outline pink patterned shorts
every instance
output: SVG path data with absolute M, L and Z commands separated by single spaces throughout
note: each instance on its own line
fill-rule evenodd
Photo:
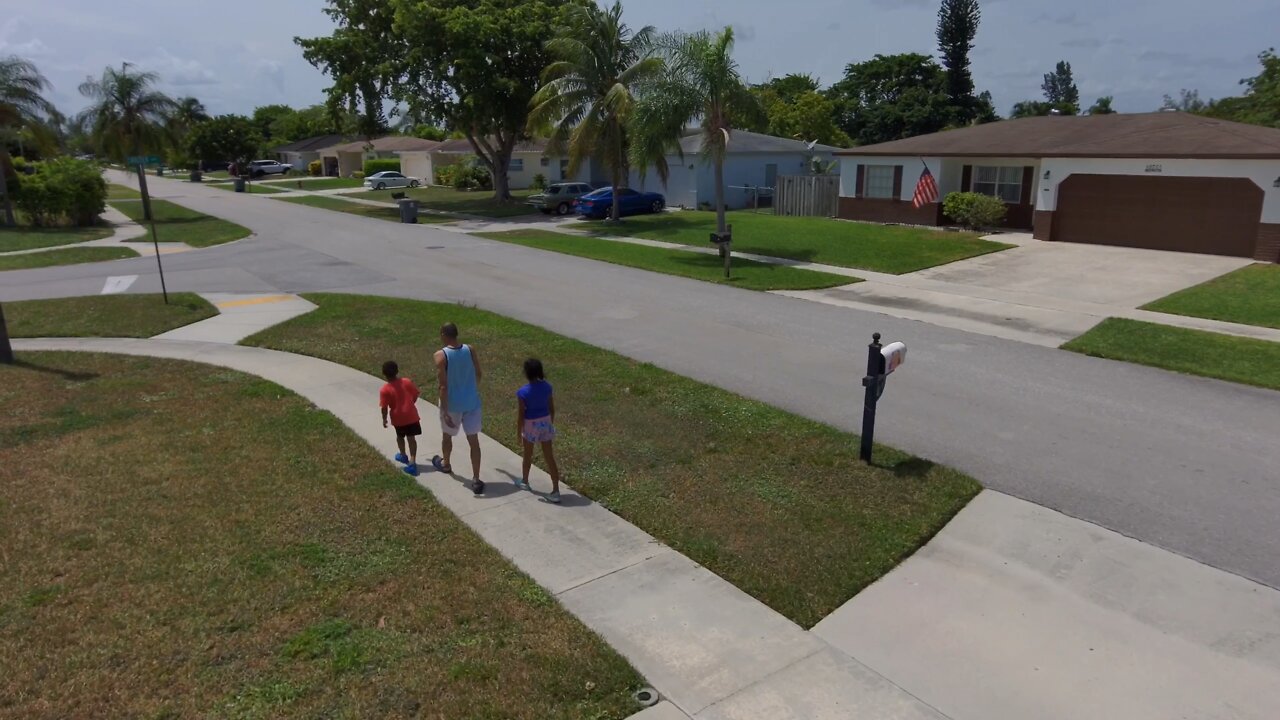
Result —
M 522 434 L 525 441 L 532 443 L 550 442 L 554 440 L 556 433 L 549 416 L 545 416 L 540 418 L 524 420 Z

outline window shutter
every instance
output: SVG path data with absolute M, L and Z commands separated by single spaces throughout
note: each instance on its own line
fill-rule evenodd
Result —
M 896 165 L 894 168 L 892 195 L 892 200 L 900 200 L 902 196 L 902 189 L 904 168 L 900 165 Z
M 1035 168 L 1032 166 L 1025 166 L 1023 171 L 1020 204 L 1026 206 L 1030 205 L 1032 201 L 1032 188 L 1034 181 Z
M 860 198 L 864 197 L 865 183 L 865 166 L 861 164 L 856 165 L 855 186 L 855 197 Z
M 962 171 L 961 192 L 972 192 L 972 181 L 973 165 L 964 165 Z

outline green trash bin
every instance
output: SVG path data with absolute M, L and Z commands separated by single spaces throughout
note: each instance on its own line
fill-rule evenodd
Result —
M 242 177 L 236 177 L 234 180 L 234 191 L 238 193 L 242 193 L 246 191 L 246 180 Z
M 398 200 L 399 211 L 401 223 L 414 224 L 418 223 L 418 201 L 406 198 Z
M 190 172 L 189 178 L 190 182 L 195 183 L 202 183 L 202 173 L 198 169 Z

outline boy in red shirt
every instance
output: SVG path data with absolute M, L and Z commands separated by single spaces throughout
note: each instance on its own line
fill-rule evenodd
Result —
M 398 378 L 398 364 L 392 360 L 383 363 L 382 372 L 387 381 L 380 390 L 379 397 L 383 427 L 388 426 L 388 415 L 396 433 L 399 453 L 395 456 L 395 460 L 406 465 L 403 469 L 408 475 L 418 476 L 416 462 L 417 438 L 422 432 L 419 413 L 416 408 L 416 401 L 419 397 L 419 389 L 407 378 Z M 406 439 L 408 446 L 408 455 L 406 456 Z

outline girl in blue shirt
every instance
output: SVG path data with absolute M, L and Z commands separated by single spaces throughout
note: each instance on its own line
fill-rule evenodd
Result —
M 522 480 L 517 483 L 518 487 L 526 490 L 530 488 L 528 481 L 535 443 L 541 445 L 548 472 L 552 480 L 553 490 L 545 499 L 553 503 L 560 503 L 559 473 L 553 450 L 555 405 L 552 386 L 546 381 L 542 362 L 535 358 L 525 360 L 523 367 L 528 383 L 517 390 L 517 428 L 523 447 Z

